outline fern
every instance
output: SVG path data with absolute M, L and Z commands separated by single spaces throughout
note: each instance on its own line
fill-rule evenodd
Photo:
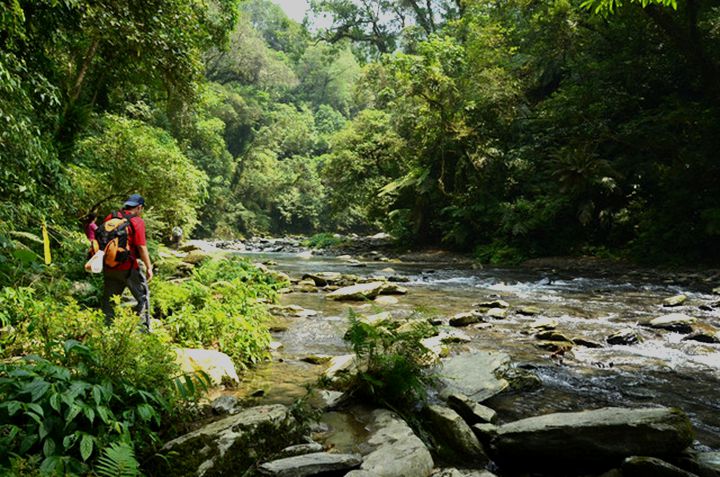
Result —
M 103 450 L 103 454 L 98 460 L 95 469 L 95 473 L 100 477 L 137 477 L 141 475 L 138 462 L 136 459 L 133 448 L 127 443 L 123 442 L 111 444 Z

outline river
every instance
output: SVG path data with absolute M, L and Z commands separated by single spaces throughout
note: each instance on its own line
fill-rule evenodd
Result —
M 484 329 L 462 328 L 472 339 L 469 343 L 451 345 L 453 353 L 469 350 L 500 350 L 509 354 L 517 365 L 533 371 L 543 382 L 539 390 L 501 395 L 485 403 L 498 411 L 500 422 L 558 411 L 571 411 L 609 406 L 637 407 L 659 405 L 680 407 L 689 415 L 695 425 L 698 449 L 720 449 L 720 344 L 682 340 L 687 335 L 639 326 L 639 322 L 673 312 L 683 313 L 697 318 L 696 328 L 713 333 L 720 329 L 720 296 L 673 284 L 671 280 L 643 280 L 641 275 L 593 276 L 530 270 L 493 268 L 473 269 L 464 263 L 408 261 L 393 263 L 371 261 L 352 264 L 338 258 L 284 253 L 242 253 L 254 261 L 270 263 L 272 268 L 300 278 L 303 273 L 329 271 L 367 276 L 389 274 L 407 276 L 409 292 L 394 305 L 378 306 L 371 303 L 348 304 L 326 300 L 323 293 L 292 292 L 281 296 L 281 305 L 295 304 L 318 313 L 314 316 L 280 319 L 272 338 L 283 345 L 273 353 L 273 360 L 246 374 L 238 394 L 245 396 L 259 390 L 264 402 L 288 402 L 304 393 L 304 385 L 314 383 L 324 367 L 301 361 L 307 355 L 337 355 L 349 353 L 342 337 L 347 326 L 348 308 L 367 314 L 384 310 L 396 312 L 420 309 L 444 318 L 470 310 L 475 302 L 500 298 L 512 305 L 506 319 L 486 319 L 491 324 Z M 599 348 L 577 346 L 560 357 L 539 348 L 539 341 L 528 330 L 530 324 L 543 317 L 557 320 L 557 331 L 571 337 L 580 337 L 604 344 Z M 640 343 L 628 345 L 608 345 L 605 340 L 611 333 L 631 327 L 643 339 Z M 681 307 L 662 307 L 663 299 L 683 293 L 689 298 Z M 523 306 L 533 306 L 542 310 L 538 316 L 527 316 L 512 312 Z

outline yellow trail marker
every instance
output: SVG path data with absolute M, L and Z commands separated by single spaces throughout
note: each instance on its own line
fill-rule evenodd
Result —
M 43 220 L 42 229 L 42 235 L 44 247 L 44 260 L 46 265 L 50 265 L 52 262 L 49 236 L 45 222 Z

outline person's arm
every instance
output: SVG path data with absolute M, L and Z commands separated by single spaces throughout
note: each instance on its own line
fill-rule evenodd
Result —
M 138 249 L 141 261 L 144 263 L 146 269 L 147 279 L 148 283 L 152 279 L 153 275 L 153 270 L 149 255 L 148 250 L 146 245 L 138 245 Z

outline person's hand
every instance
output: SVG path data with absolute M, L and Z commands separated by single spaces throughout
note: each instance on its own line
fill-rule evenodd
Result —
M 154 275 L 153 276 L 153 271 L 152 267 L 148 267 L 146 271 L 147 277 L 146 277 L 148 282 L 150 282 L 152 279 Z

